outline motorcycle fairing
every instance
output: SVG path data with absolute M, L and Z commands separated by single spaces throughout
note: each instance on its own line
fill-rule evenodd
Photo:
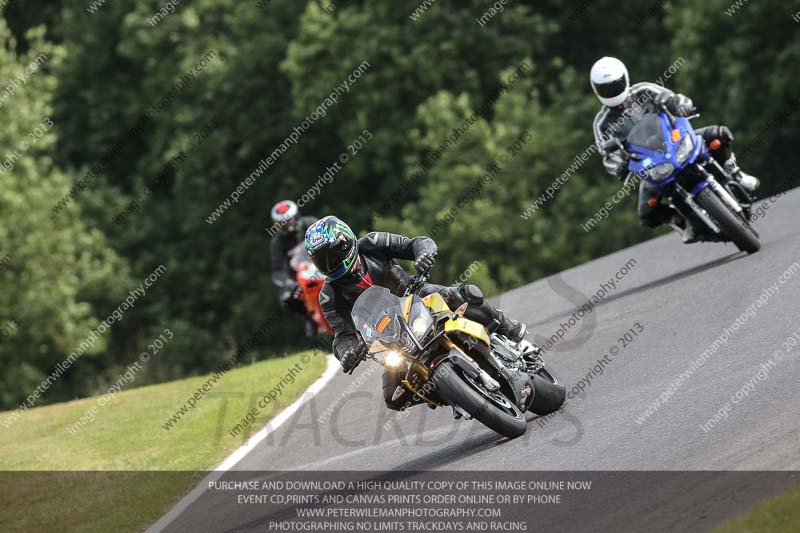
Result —
M 444 332 L 461 332 L 471 337 L 476 338 L 483 342 L 486 346 L 490 346 L 491 342 L 485 327 L 474 321 L 461 317 L 457 317 L 447 321 L 444 326 Z M 427 296 L 422 299 L 423 303 L 434 313 L 447 312 L 452 312 L 442 296 L 438 293 L 434 293 Z
M 629 163 L 629 170 L 647 181 L 660 186 L 664 186 L 674 181 L 680 172 L 695 161 L 705 149 L 702 139 L 696 135 L 688 119 L 684 117 L 676 117 L 674 128 L 665 112 L 656 116 L 660 124 L 661 139 L 657 141 L 651 137 L 644 143 L 649 146 L 639 146 L 626 141 L 626 150 L 640 157 L 631 159 Z M 674 168 L 673 173 L 667 178 L 663 180 L 655 180 L 646 171 L 665 163 L 670 163 Z M 693 148 L 690 154 L 683 163 L 678 163 L 676 155 L 682 141 L 687 136 L 691 137 L 693 144 Z M 645 123 L 641 128 L 647 128 L 649 124 Z M 638 124 L 631 133 L 637 132 Z M 651 122 L 655 119 L 644 119 Z

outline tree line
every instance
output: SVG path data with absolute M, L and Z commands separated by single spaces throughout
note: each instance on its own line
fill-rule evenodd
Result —
M 604 223 L 588 232 L 580 227 L 619 190 L 619 182 L 603 173 L 598 155 L 576 160 L 592 148 L 592 120 L 599 106 L 588 83 L 588 69 L 601 54 L 624 59 L 634 81 L 659 81 L 692 97 L 702 110 L 701 124 L 724 123 L 733 129 L 743 168 L 763 179 L 762 195 L 773 192 L 800 167 L 800 155 L 793 145 L 800 125 L 794 77 L 800 60 L 799 28 L 787 6 L 777 1 L 751 2 L 729 16 L 727 0 L 649 2 L 593 0 L 570 10 L 554 0 L 512 2 L 478 25 L 489 4 L 476 0 L 439 0 L 414 19 L 419 2 L 338 1 L 334 10 L 326 0 L 247 2 L 231 0 L 184 0 L 152 25 L 148 21 L 165 6 L 160 0 L 94 3 L 83 0 L 4 2 L 0 36 L 0 141 L 12 163 L 0 169 L 0 258 L 0 323 L 12 324 L 0 343 L 0 408 L 15 409 L 126 297 L 129 291 L 161 264 L 167 268 L 160 280 L 41 397 L 40 404 L 102 392 L 165 327 L 175 334 L 162 355 L 139 374 L 132 387 L 210 371 L 231 358 L 279 309 L 269 273 L 269 207 L 278 200 L 301 198 L 347 146 L 368 130 L 373 136 L 303 208 L 307 215 L 338 214 L 362 234 L 373 229 L 415 234 L 433 232 L 441 250 L 434 281 L 448 284 L 479 260 L 469 279 L 493 295 L 651 237 L 637 223 L 634 193 L 619 204 Z M 250 184 L 212 225 L 206 220 L 359 65 L 371 65 L 317 117 L 299 139 Z M 286 319 L 263 333 L 239 363 L 270 357 L 300 343 L 301 325 Z M 529 207 L 550 190 L 533 212 Z

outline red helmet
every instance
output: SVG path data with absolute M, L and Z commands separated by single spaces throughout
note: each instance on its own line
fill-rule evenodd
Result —
M 281 230 L 292 232 L 296 231 L 300 216 L 299 209 L 296 203 L 290 200 L 285 200 L 275 204 L 271 211 L 271 217 L 274 223 L 278 225 Z

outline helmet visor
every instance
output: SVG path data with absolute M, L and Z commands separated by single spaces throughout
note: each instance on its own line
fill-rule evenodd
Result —
M 604 83 L 598 83 L 592 82 L 596 93 L 599 97 L 606 98 L 613 98 L 618 96 L 624 92 L 627 86 L 626 78 L 624 76 L 616 80 Z
M 326 251 L 324 255 L 324 264 L 321 269 L 326 276 L 333 280 L 338 279 L 348 273 L 356 261 L 357 255 L 357 248 L 354 242 L 348 239 L 343 239 L 335 246 Z

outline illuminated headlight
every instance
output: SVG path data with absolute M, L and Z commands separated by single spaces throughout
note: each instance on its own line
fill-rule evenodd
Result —
M 683 138 L 676 153 L 675 159 L 681 164 L 685 162 L 691 154 L 694 147 L 694 145 L 690 135 L 686 134 Z
M 418 339 L 422 339 L 427 332 L 430 328 L 432 324 L 432 318 L 429 314 L 425 316 L 420 316 L 415 319 L 414 320 L 411 325 L 411 329 L 414 334 Z
M 384 358 L 384 364 L 391 367 L 399 367 L 403 363 L 404 359 L 398 352 L 394 351 L 389 351 Z
M 671 176 L 675 170 L 675 167 L 670 163 L 662 163 L 647 170 L 646 173 L 653 179 L 657 181 L 665 180 Z

